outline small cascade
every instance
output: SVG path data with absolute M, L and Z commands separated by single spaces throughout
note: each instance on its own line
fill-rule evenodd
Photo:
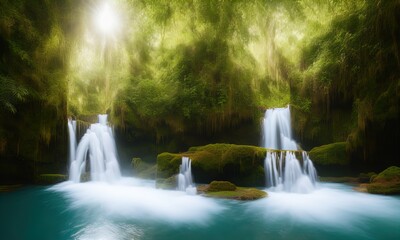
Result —
M 283 108 L 269 109 L 266 111 L 263 123 L 264 139 L 264 147 L 268 148 L 264 166 L 266 177 L 267 186 L 272 187 L 279 191 L 306 193 L 310 192 L 315 188 L 315 184 L 317 180 L 317 174 L 312 162 L 306 152 L 297 149 L 297 143 L 292 139 L 290 119 L 290 111 L 289 107 Z M 296 157 L 296 152 L 301 154 L 301 156 Z
M 265 112 L 265 116 L 263 122 L 264 147 L 270 149 L 295 150 L 297 150 L 297 146 L 296 142 L 292 139 L 291 126 L 290 111 L 289 106 L 285 108 L 279 108 L 269 109 Z
M 70 154 L 69 152 L 70 164 L 74 159 L 75 161 L 76 145 L 76 121 L 74 120 L 69 119 L 68 122 L 69 140 L 70 145 L 69 146 Z
M 82 174 L 86 173 L 87 169 L 90 169 L 90 179 L 93 181 L 111 181 L 118 180 L 121 176 L 117 158 L 115 142 L 111 129 L 107 124 L 107 115 L 99 115 L 98 120 L 99 122 L 90 126 L 80 141 L 77 147 L 75 147 L 76 143 L 76 138 L 75 134 L 76 124 L 72 121 L 68 123 L 70 138 L 70 156 L 71 160 L 70 165 L 70 174 L 69 179 L 72 181 L 77 183 L 81 181 Z
M 180 191 L 184 191 L 190 194 L 196 194 L 197 191 L 196 188 L 193 183 L 193 179 L 191 171 L 191 162 L 190 158 L 186 157 L 182 157 L 182 163 L 180 166 L 180 172 L 178 176 L 178 188 Z

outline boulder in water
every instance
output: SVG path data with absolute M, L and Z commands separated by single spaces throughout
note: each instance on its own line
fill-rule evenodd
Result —
M 227 181 L 214 181 L 207 185 L 198 186 L 197 191 L 203 194 L 208 197 L 221 198 L 239 200 L 256 200 L 267 196 L 267 192 L 254 188 L 250 188 L 238 187 L 234 184 Z
M 209 185 L 207 189 L 208 192 L 228 191 L 234 191 L 236 190 L 236 186 L 230 182 L 228 181 L 212 181 Z

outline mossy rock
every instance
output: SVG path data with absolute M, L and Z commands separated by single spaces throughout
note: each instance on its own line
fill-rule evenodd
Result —
M 226 181 L 212 181 L 209 185 L 207 191 L 210 192 L 228 191 L 234 191 L 236 190 L 236 186 L 230 182 Z
M 178 173 L 179 171 L 179 167 L 181 163 L 182 155 L 180 154 L 166 153 L 162 153 L 157 156 L 157 178 L 168 178 Z
M 241 200 L 255 200 L 266 197 L 267 193 L 256 188 L 252 188 L 236 187 L 234 184 L 227 181 L 214 181 L 207 185 L 198 186 L 197 189 L 198 192 L 203 194 L 208 197 Z
M 210 182 L 214 180 L 227 180 L 245 186 L 263 186 L 265 183 L 265 177 L 263 169 L 264 161 L 266 154 L 266 149 L 261 147 L 245 145 L 223 144 L 211 144 L 203 146 L 191 147 L 186 153 L 162 153 L 157 156 L 157 178 L 167 178 L 178 173 L 181 160 L 183 156 L 189 157 L 192 161 L 192 171 L 195 181 L 202 183 Z
M 60 174 L 41 174 L 36 177 L 36 183 L 39 184 L 45 184 L 43 185 L 54 184 L 59 183 L 67 180 L 68 179 L 66 175 Z
M 400 182 L 400 167 L 394 166 L 392 166 L 379 173 L 373 180 L 374 183 L 383 182 Z
M 378 183 L 373 183 L 369 184 L 366 186 L 368 193 L 377 194 L 391 195 L 400 194 L 400 182 L 392 182 L 394 183 L 387 182 L 382 183 L 384 182 Z
M 211 197 L 228 199 L 241 200 L 245 201 L 246 200 L 255 200 L 267 197 L 267 193 L 263 191 L 259 190 L 255 188 L 243 188 L 239 187 L 234 191 L 228 191 L 210 192 L 206 193 L 206 196 Z
M 375 176 L 373 174 L 371 177 L 372 182 L 371 183 L 366 185 L 367 190 L 369 193 L 378 194 L 391 195 L 396 194 L 400 194 L 400 167 L 395 166 L 391 166 Z
M 346 142 L 336 142 L 338 143 L 333 143 L 313 148 L 309 153 L 309 155 L 313 162 L 317 165 L 341 165 L 341 166 L 350 164 L 349 163 L 349 158 L 346 152 Z

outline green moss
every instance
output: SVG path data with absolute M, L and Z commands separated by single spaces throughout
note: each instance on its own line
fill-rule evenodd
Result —
M 41 184 L 53 184 L 68 180 L 67 179 L 67 176 L 62 174 L 40 174 L 36 179 L 36 183 Z
M 167 178 L 178 173 L 181 162 L 182 155 L 178 154 L 168 153 L 162 153 L 157 156 L 157 178 Z
M 368 193 L 377 194 L 392 195 L 396 194 L 400 194 L 400 182 L 395 182 L 391 183 L 388 182 L 384 183 L 373 183 L 369 184 L 366 186 Z
M 234 191 L 236 190 L 236 186 L 230 182 L 226 181 L 212 181 L 209 185 L 208 189 L 207 190 L 208 192 L 212 192 L 229 191 Z
M 400 182 L 400 167 L 395 166 L 391 166 L 380 173 L 374 178 L 373 182 Z
M 197 150 L 190 155 L 193 162 L 193 166 L 199 167 L 206 171 L 209 170 L 218 170 L 222 171 L 225 166 L 229 164 L 236 165 L 241 173 L 249 171 L 256 165 L 262 165 L 266 154 L 266 150 L 260 147 L 244 145 L 224 144 L 210 144 L 205 146 L 194 148 Z M 192 147 L 189 152 L 194 149 Z
M 178 173 L 181 162 L 181 157 L 184 156 L 190 157 L 192 161 L 192 170 L 195 180 L 199 182 L 209 182 L 215 180 L 228 180 L 235 183 L 248 186 L 251 185 L 263 185 L 264 183 L 263 163 L 266 155 L 266 149 L 261 147 L 245 145 L 223 144 L 211 144 L 203 146 L 192 147 L 185 153 L 174 154 L 172 153 L 163 153 L 157 156 L 157 178 L 167 178 L 177 173 Z
M 378 194 L 383 194 L 387 195 L 396 194 L 400 194 L 400 167 L 395 166 L 391 166 L 383 171 L 377 175 L 372 175 L 371 178 L 372 183 L 366 185 L 367 190 L 369 193 Z
M 239 187 L 235 189 L 237 190 L 231 191 L 224 191 L 210 192 L 206 192 L 205 195 L 209 197 L 222 198 L 228 199 L 243 200 L 256 200 L 262 198 L 267 197 L 267 193 L 258 189 L 254 188 L 245 188 Z
M 376 177 L 378 176 L 376 173 L 374 176 L 373 174 L 370 178 L 370 182 L 373 182 Z
M 312 159 L 315 164 L 320 165 L 348 165 L 349 163 L 349 159 L 346 153 L 346 142 L 338 142 L 336 143 L 328 144 L 313 148 L 309 153 L 310 158 Z

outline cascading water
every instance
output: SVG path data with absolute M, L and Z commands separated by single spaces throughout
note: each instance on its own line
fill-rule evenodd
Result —
M 74 159 L 75 161 L 76 145 L 76 121 L 74 120 L 68 120 L 69 139 L 70 145 L 69 149 L 70 151 L 70 156 L 69 154 L 70 160 L 70 164 Z
M 264 147 L 271 149 L 293 150 L 297 150 L 297 146 L 296 142 L 292 139 L 290 119 L 290 111 L 289 106 L 285 108 L 281 108 L 269 109 L 265 112 L 265 116 L 263 122 L 264 143 Z
M 111 128 L 107 124 L 107 115 L 98 115 L 98 123 L 92 124 L 80 141 L 76 149 L 75 123 L 70 120 L 68 124 L 70 136 L 70 158 L 71 158 L 69 179 L 72 181 L 77 183 L 81 181 L 81 175 L 86 172 L 87 159 L 89 159 L 90 169 L 90 177 L 92 181 L 111 181 L 118 180 L 121 176 L 116 154 L 115 140 L 114 140 Z
M 196 194 L 197 190 L 196 191 L 196 187 L 194 187 L 192 174 L 191 171 L 191 162 L 190 158 L 186 157 L 182 157 L 182 163 L 180 166 L 180 172 L 178 176 L 178 189 L 181 191 L 185 191 L 190 194 Z
M 292 139 L 290 119 L 290 111 L 289 106 L 285 108 L 268 109 L 265 114 L 265 117 L 263 121 L 264 147 L 268 149 L 264 165 L 267 183 L 267 187 L 273 187 L 277 190 L 292 192 L 306 193 L 311 191 L 315 188 L 315 184 L 317 180 L 317 174 L 312 162 L 305 151 L 298 150 L 296 142 Z M 302 163 L 298 160 L 297 154 L 301 153 Z M 281 150 L 279 155 L 277 150 Z

